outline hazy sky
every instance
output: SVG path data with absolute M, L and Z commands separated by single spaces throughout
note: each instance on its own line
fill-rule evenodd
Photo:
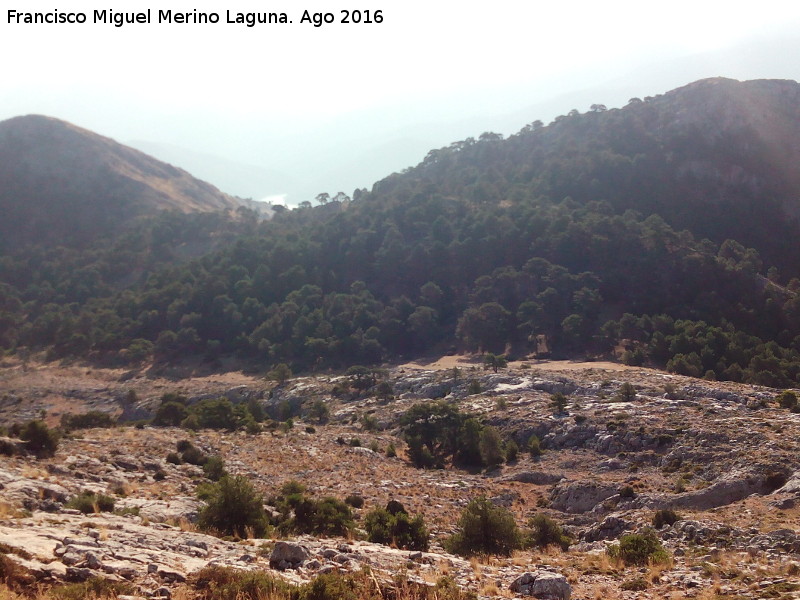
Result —
M 420 161 L 427 149 L 488 130 L 511 133 L 536 118 L 546 121 L 575 107 L 584 112 L 593 101 L 619 107 L 631 96 L 654 95 L 703 77 L 721 75 L 741 79 L 758 77 L 800 79 L 800 4 L 774 0 L 647 3 L 639 1 L 571 2 L 371 0 L 251 1 L 228 2 L 165 0 L 47 2 L 27 0 L 15 9 L 21 12 L 85 12 L 89 21 L 82 25 L 9 25 L 7 7 L 0 13 L 0 49 L 5 63 L 0 79 L 0 119 L 28 113 L 42 113 L 64 119 L 159 155 L 236 194 L 259 196 L 289 192 L 293 202 L 312 198 L 314 191 L 351 191 L 355 187 L 370 187 L 376 178 Z M 116 12 L 152 10 L 153 23 L 116 26 L 92 22 L 93 11 L 112 8 Z M 225 23 L 227 12 L 286 12 L 293 24 L 245 26 Z M 214 25 L 156 23 L 158 10 L 218 12 L 221 22 Z M 342 24 L 342 9 L 382 10 L 382 24 Z M 300 22 L 304 12 L 332 12 L 337 22 L 317 28 Z M 228 160 L 227 167 L 214 172 L 214 156 Z

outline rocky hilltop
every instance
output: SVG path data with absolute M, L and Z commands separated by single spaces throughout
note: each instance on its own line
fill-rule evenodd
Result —
M 441 364 L 398 366 L 381 375 L 392 393 L 346 391 L 353 377 L 328 375 L 294 378 L 279 384 L 241 374 L 175 382 L 131 372 L 84 371 L 81 384 L 69 369 L 6 363 L 1 380 L 5 418 L 44 410 L 52 426 L 65 414 L 92 410 L 140 419 L 155 412 L 165 391 L 185 394 L 190 404 L 224 396 L 234 404 L 257 404 L 268 414 L 290 410 L 292 421 L 250 432 L 118 424 L 112 428 L 77 429 L 62 439 L 52 459 L 17 454 L 20 443 L 7 437 L 0 476 L 3 517 L 0 523 L 0 549 L 16 567 L 16 579 L 48 586 L 103 578 L 131 585 L 127 596 L 193 597 L 208 566 L 269 573 L 297 585 L 327 573 L 361 573 L 366 566 L 382 587 L 401 574 L 420 585 L 432 585 L 444 575 L 480 597 L 597 598 L 800 598 L 800 462 L 798 456 L 800 416 L 775 402 L 779 390 L 731 383 L 718 383 L 605 363 L 516 363 L 495 373 L 461 361 L 459 374 Z M 205 503 L 196 495 L 208 475 L 201 467 L 169 457 L 185 439 L 207 455 L 221 456 L 229 473 L 244 476 L 266 497 L 267 510 L 275 514 L 274 497 L 286 482 L 301 482 L 313 496 L 360 497 L 355 533 L 345 537 L 270 534 L 261 539 L 218 538 L 198 528 L 198 515 Z M 533 434 L 540 440 L 540 455 L 523 450 L 515 459 L 493 468 L 461 468 L 448 462 L 443 469 L 418 469 L 410 463 L 399 420 L 409 409 L 436 397 L 492 427 L 524 449 Z M 508 510 L 521 526 L 534 514 L 545 514 L 560 524 L 573 543 L 565 550 L 553 546 L 516 551 L 512 556 L 468 560 L 445 551 L 443 543 L 457 528 L 462 509 L 479 495 Z M 365 514 L 392 501 L 400 502 L 411 514 L 422 514 L 430 532 L 430 548 L 422 553 L 364 541 Z M 627 535 L 647 532 L 658 509 L 672 511 L 674 517 L 655 532 L 669 559 L 636 567 L 614 560 L 608 549 Z M 114 500 L 114 512 L 82 513 L 69 501 L 88 491 Z M 325 423 L 304 407 L 327 406 Z M 555 394 L 563 394 L 567 405 L 554 407 Z

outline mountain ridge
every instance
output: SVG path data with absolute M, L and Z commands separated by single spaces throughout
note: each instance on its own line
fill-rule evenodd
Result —
M 108 138 L 61 120 L 40 115 L 25 115 L 0 122 L 0 207 L 7 216 L 1 232 L 7 243 L 15 245 L 52 240 L 62 243 L 69 240 L 86 243 L 94 238 L 93 228 L 117 231 L 131 219 L 163 210 L 176 210 L 182 212 L 207 212 L 236 209 L 239 203 L 213 186 L 192 177 L 189 173 Z
M 793 132 L 800 127 L 796 82 L 739 82 L 715 78 L 611 110 L 599 105 L 556 118 L 549 126 L 535 121 L 507 139 L 489 132 L 430 152 L 420 164 L 388 177 L 344 203 L 319 197 L 325 206 L 278 210 L 268 224 L 244 210 L 238 223 L 217 216 L 192 223 L 176 214 L 148 224 L 133 237 L 70 256 L 17 254 L 0 263 L 7 327 L 1 345 L 47 350 L 49 358 L 89 356 L 102 364 L 134 364 L 153 359 L 163 365 L 201 358 L 212 364 L 230 356 L 254 369 L 284 364 L 293 371 L 381 363 L 402 357 L 459 351 L 566 357 L 621 358 L 629 364 L 660 366 L 681 374 L 778 386 L 800 381 L 800 250 L 791 242 L 800 235 L 800 224 L 790 215 L 796 203 L 792 176 L 783 174 L 794 158 Z M 216 243 L 197 246 L 201 235 Z

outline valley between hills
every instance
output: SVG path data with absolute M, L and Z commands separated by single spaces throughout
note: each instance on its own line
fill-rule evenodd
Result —
M 417 164 L 349 194 L 329 189 L 291 209 L 234 198 L 182 170 L 52 116 L 27 115 L 0 124 L 0 600 L 52 600 L 173 598 L 177 600 L 464 600 L 535 597 L 541 600 L 662 599 L 736 600 L 800 598 L 800 250 L 795 242 L 800 234 L 800 84 L 793 81 L 712 78 L 612 109 L 598 103 L 543 123 L 536 119 L 508 138 L 489 131 L 431 151 Z

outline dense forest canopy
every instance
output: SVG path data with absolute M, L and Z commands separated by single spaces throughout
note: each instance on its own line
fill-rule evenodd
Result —
M 611 111 L 597 104 L 585 115 L 574 111 L 546 126 L 536 121 L 508 139 L 489 133 L 430 152 L 420 165 L 378 182 L 371 191 L 357 190 L 350 202 L 343 194 L 321 206 L 282 211 L 266 223 L 244 208 L 234 215 L 165 212 L 144 219 L 124 233 L 102 237 L 89 249 L 31 246 L 9 249 L 0 258 L 0 346 L 9 352 L 44 348 L 50 358 L 80 357 L 108 364 L 136 364 L 152 358 L 163 363 L 199 356 L 211 363 L 231 355 L 257 367 L 289 362 L 293 370 L 334 368 L 453 350 L 529 354 L 545 339 L 552 356 L 598 356 L 619 353 L 627 363 L 661 365 L 680 373 L 781 386 L 795 385 L 800 377 L 800 262 L 796 248 L 799 176 L 788 166 L 798 151 L 786 137 L 800 128 L 800 86 L 793 82 L 736 82 L 712 79 Z

